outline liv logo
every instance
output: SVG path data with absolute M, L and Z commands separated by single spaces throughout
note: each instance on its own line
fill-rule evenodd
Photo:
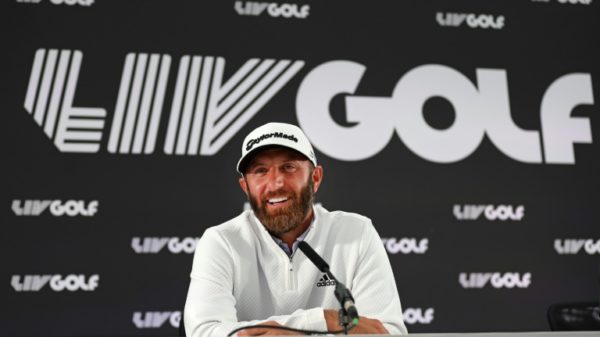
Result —
M 79 51 L 61 50 L 59 56 L 59 51 L 55 49 L 49 50 L 39 49 L 35 55 L 24 105 L 27 111 L 44 131 L 49 138 L 53 140 L 56 147 L 62 152 L 98 152 L 106 111 L 100 108 L 73 107 L 73 101 L 83 54 Z
M 248 60 L 229 80 L 223 82 L 225 62 L 224 58 L 185 56 L 181 59 L 164 151 L 168 154 L 189 155 L 201 154 L 213 155 L 249 121 L 291 78 L 303 66 L 303 62 L 284 60 L 278 61 L 270 59 L 263 60 L 255 59 Z M 202 140 L 200 144 L 200 134 L 202 130 Z
M 163 327 L 167 321 L 174 328 L 178 328 L 181 322 L 182 316 L 181 311 L 156 311 L 142 312 L 136 311 L 133 315 L 132 321 L 138 329 L 157 328 Z
M 163 151 L 169 155 L 215 155 L 304 65 L 303 61 L 264 59 L 249 59 L 229 79 L 224 79 L 225 59 L 221 57 L 185 55 L 180 59 Z M 99 151 L 107 114 L 104 108 L 74 107 L 73 102 L 83 55 L 82 51 L 38 49 L 35 55 L 24 104 L 26 110 L 61 152 L 95 153 Z M 149 154 L 154 153 L 169 73 L 171 69 L 171 59 L 169 55 L 131 53 L 126 56 L 108 142 L 108 152 L 124 154 Z

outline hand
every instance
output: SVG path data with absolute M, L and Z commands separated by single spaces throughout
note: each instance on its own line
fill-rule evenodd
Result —
M 363 316 L 359 316 L 359 324 L 349 331 L 349 334 L 390 334 L 388 332 L 380 321 L 376 319 L 371 319 Z M 325 319 L 327 323 L 327 329 L 330 331 L 336 331 L 342 329 L 342 327 L 339 323 L 338 314 L 337 310 L 330 309 L 326 309 L 324 312 Z
M 280 329 L 260 328 L 250 328 L 241 331 L 237 333 L 237 336 L 264 336 L 273 335 L 277 336 L 288 335 L 299 335 L 301 334 L 296 332 L 285 330 Z M 276 327 L 281 325 L 274 321 L 269 321 L 258 324 L 261 325 L 268 325 Z

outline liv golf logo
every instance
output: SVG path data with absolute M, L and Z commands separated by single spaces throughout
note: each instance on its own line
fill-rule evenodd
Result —
M 138 329 L 159 328 L 163 327 L 168 320 L 170 326 L 174 328 L 178 328 L 180 324 L 182 317 L 181 311 L 159 311 L 141 312 L 137 311 L 133 313 L 132 321 Z
M 584 252 L 585 254 L 592 255 L 600 254 L 600 239 L 597 240 L 589 238 L 587 239 L 555 239 L 554 243 L 554 247 L 557 253 L 561 255 L 575 255 L 580 252 Z
M 459 273 L 459 284 L 465 289 L 478 289 L 483 288 L 488 284 L 497 289 L 504 288 L 512 289 L 513 288 L 528 288 L 530 285 L 532 276 L 530 272 L 523 273 L 509 272 L 505 273 L 495 272 L 479 273 L 475 272 L 467 273 Z
M 388 253 L 392 254 L 396 254 L 400 253 L 405 254 L 424 254 L 428 249 L 429 243 L 429 239 L 425 238 L 418 240 L 415 238 L 403 238 L 399 239 L 393 238 L 382 238 L 382 242 Z
M 488 220 L 493 221 L 497 220 L 504 221 L 510 220 L 515 221 L 519 221 L 525 216 L 525 207 L 522 205 L 517 206 L 507 205 L 459 205 L 455 204 L 453 207 L 453 213 L 457 220 L 477 220 L 482 215 Z
M 169 155 L 214 155 L 303 67 L 304 62 L 300 61 L 265 59 L 249 59 L 228 80 L 224 80 L 225 59 L 221 57 L 187 56 L 180 59 L 164 148 L 164 152 Z M 81 51 L 47 49 L 39 49 L 35 55 L 24 104 L 25 109 L 61 152 L 95 153 L 99 151 L 107 114 L 105 109 L 97 107 L 77 107 L 73 105 L 83 55 Z M 108 152 L 126 154 L 154 153 L 168 76 L 171 70 L 171 56 L 158 54 L 130 53 L 126 57 L 108 141 Z
M 132 249 L 138 254 L 157 254 L 166 247 L 168 251 L 174 254 L 186 253 L 190 254 L 194 253 L 197 244 L 200 238 L 188 237 L 183 238 L 173 237 L 147 237 L 143 238 L 137 237 L 133 237 L 131 244 Z
M 453 163 L 466 159 L 478 148 L 484 138 L 489 139 L 497 149 L 511 159 L 524 163 L 575 164 L 575 143 L 592 143 L 590 118 L 570 115 L 577 106 L 594 104 L 591 73 L 571 73 L 562 75 L 551 82 L 540 99 L 540 130 L 522 129 L 511 117 L 508 76 L 506 69 L 475 68 L 475 82 L 454 68 L 438 64 L 419 65 L 399 78 L 390 96 L 365 96 L 355 93 L 368 66 L 347 60 L 332 60 L 316 66 L 305 75 L 297 90 L 295 107 L 298 123 L 316 148 L 331 158 L 349 161 L 366 160 L 383 150 L 396 132 L 409 150 L 425 160 L 437 163 Z M 35 54 L 24 103 L 25 109 L 61 152 L 94 153 L 100 150 L 102 140 L 108 135 L 107 152 L 117 154 L 152 154 L 155 150 L 161 120 L 166 120 L 166 134 L 162 146 L 166 155 L 213 156 L 305 66 L 301 60 L 248 59 L 225 80 L 225 59 L 221 57 L 184 55 L 179 60 L 168 118 L 161 118 L 169 75 L 172 70 L 170 55 L 160 54 L 130 53 L 126 57 L 111 123 L 107 125 L 108 114 L 106 108 L 74 106 L 78 78 L 84 54 L 76 50 L 39 49 Z M 455 122 L 443 131 L 430 126 L 423 117 L 423 105 L 433 97 L 442 97 L 452 104 L 455 112 Z M 349 128 L 337 123 L 330 112 L 331 100 L 343 94 L 346 121 L 356 124 Z
M 403 319 L 405 323 L 410 325 L 417 324 L 431 324 L 434 319 L 434 314 L 435 308 L 406 308 L 403 313 Z
M 63 276 L 58 274 L 54 275 L 13 275 L 11 279 L 11 284 L 15 291 L 20 292 L 37 292 L 43 289 L 47 284 L 52 291 L 59 292 L 66 290 L 70 292 L 79 291 L 93 291 L 99 286 L 99 275 L 95 274 L 88 277 L 82 274 L 71 274 Z
M 478 28 L 485 29 L 494 29 L 499 30 L 505 27 L 505 17 L 501 15 L 497 16 L 486 14 L 460 13 L 448 13 L 436 12 L 436 20 L 440 26 L 449 27 L 458 27 L 466 22 L 467 26 L 474 29 Z
M 304 19 L 308 17 L 310 9 L 309 4 L 299 5 L 300 4 L 282 3 L 252 2 L 236 1 L 234 5 L 234 10 L 240 15 L 258 16 L 265 12 L 270 16 L 276 18 L 291 18 Z
M 97 200 L 95 200 L 88 202 L 81 200 L 69 200 L 65 201 L 57 200 L 22 200 L 14 199 L 12 203 L 11 207 L 15 215 L 20 216 L 39 216 L 48 209 L 53 216 L 65 216 L 73 217 L 77 216 L 92 217 L 97 213 L 99 204 Z

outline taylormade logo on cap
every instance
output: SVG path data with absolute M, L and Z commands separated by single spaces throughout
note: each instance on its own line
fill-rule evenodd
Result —
M 268 123 L 255 129 L 247 135 L 242 145 L 242 154 L 237 165 L 237 171 L 242 174 L 248 161 L 255 152 L 262 147 L 271 146 L 280 146 L 294 150 L 302 154 L 316 166 L 317 164 L 313 149 L 311 143 L 301 129 L 295 125 L 284 123 Z
M 279 138 L 284 138 L 293 141 L 297 143 L 298 139 L 293 135 L 286 134 L 280 133 L 269 133 L 271 134 L 266 134 L 262 135 L 259 137 L 254 139 L 250 139 L 247 143 L 246 147 L 246 151 L 250 151 L 254 145 L 255 145 L 261 142 L 262 140 L 274 137 Z

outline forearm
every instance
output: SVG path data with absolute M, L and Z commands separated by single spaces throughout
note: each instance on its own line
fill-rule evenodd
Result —
M 389 334 L 388 330 L 384 326 L 379 320 L 366 317 L 360 316 L 359 323 L 350 330 L 350 334 Z M 327 328 L 329 332 L 338 331 L 343 328 L 339 322 L 339 311 L 332 309 L 325 309 L 324 312 L 325 319 L 327 323 Z
M 213 310 L 213 315 L 205 311 L 201 312 L 195 312 L 193 306 L 186 308 L 184 316 L 187 336 L 193 337 L 214 336 L 226 336 L 232 331 L 238 328 L 260 324 L 269 321 L 274 321 L 284 326 L 298 329 L 323 331 L 327 328 L 322 308 L 314 308 L 302 310 L 298 310 L 288 315 L 280 315 L 267 317 L 259 320 L 243 321 L 235 321 L 231 315 L 226 315 L 220 316 Z
M 325 309 L 324 311 L 324 315 L 328 331 L 335 331 L 340 329 L 339 319 L 338 314 L 339 316 L 338 310 L 330 309 Z

